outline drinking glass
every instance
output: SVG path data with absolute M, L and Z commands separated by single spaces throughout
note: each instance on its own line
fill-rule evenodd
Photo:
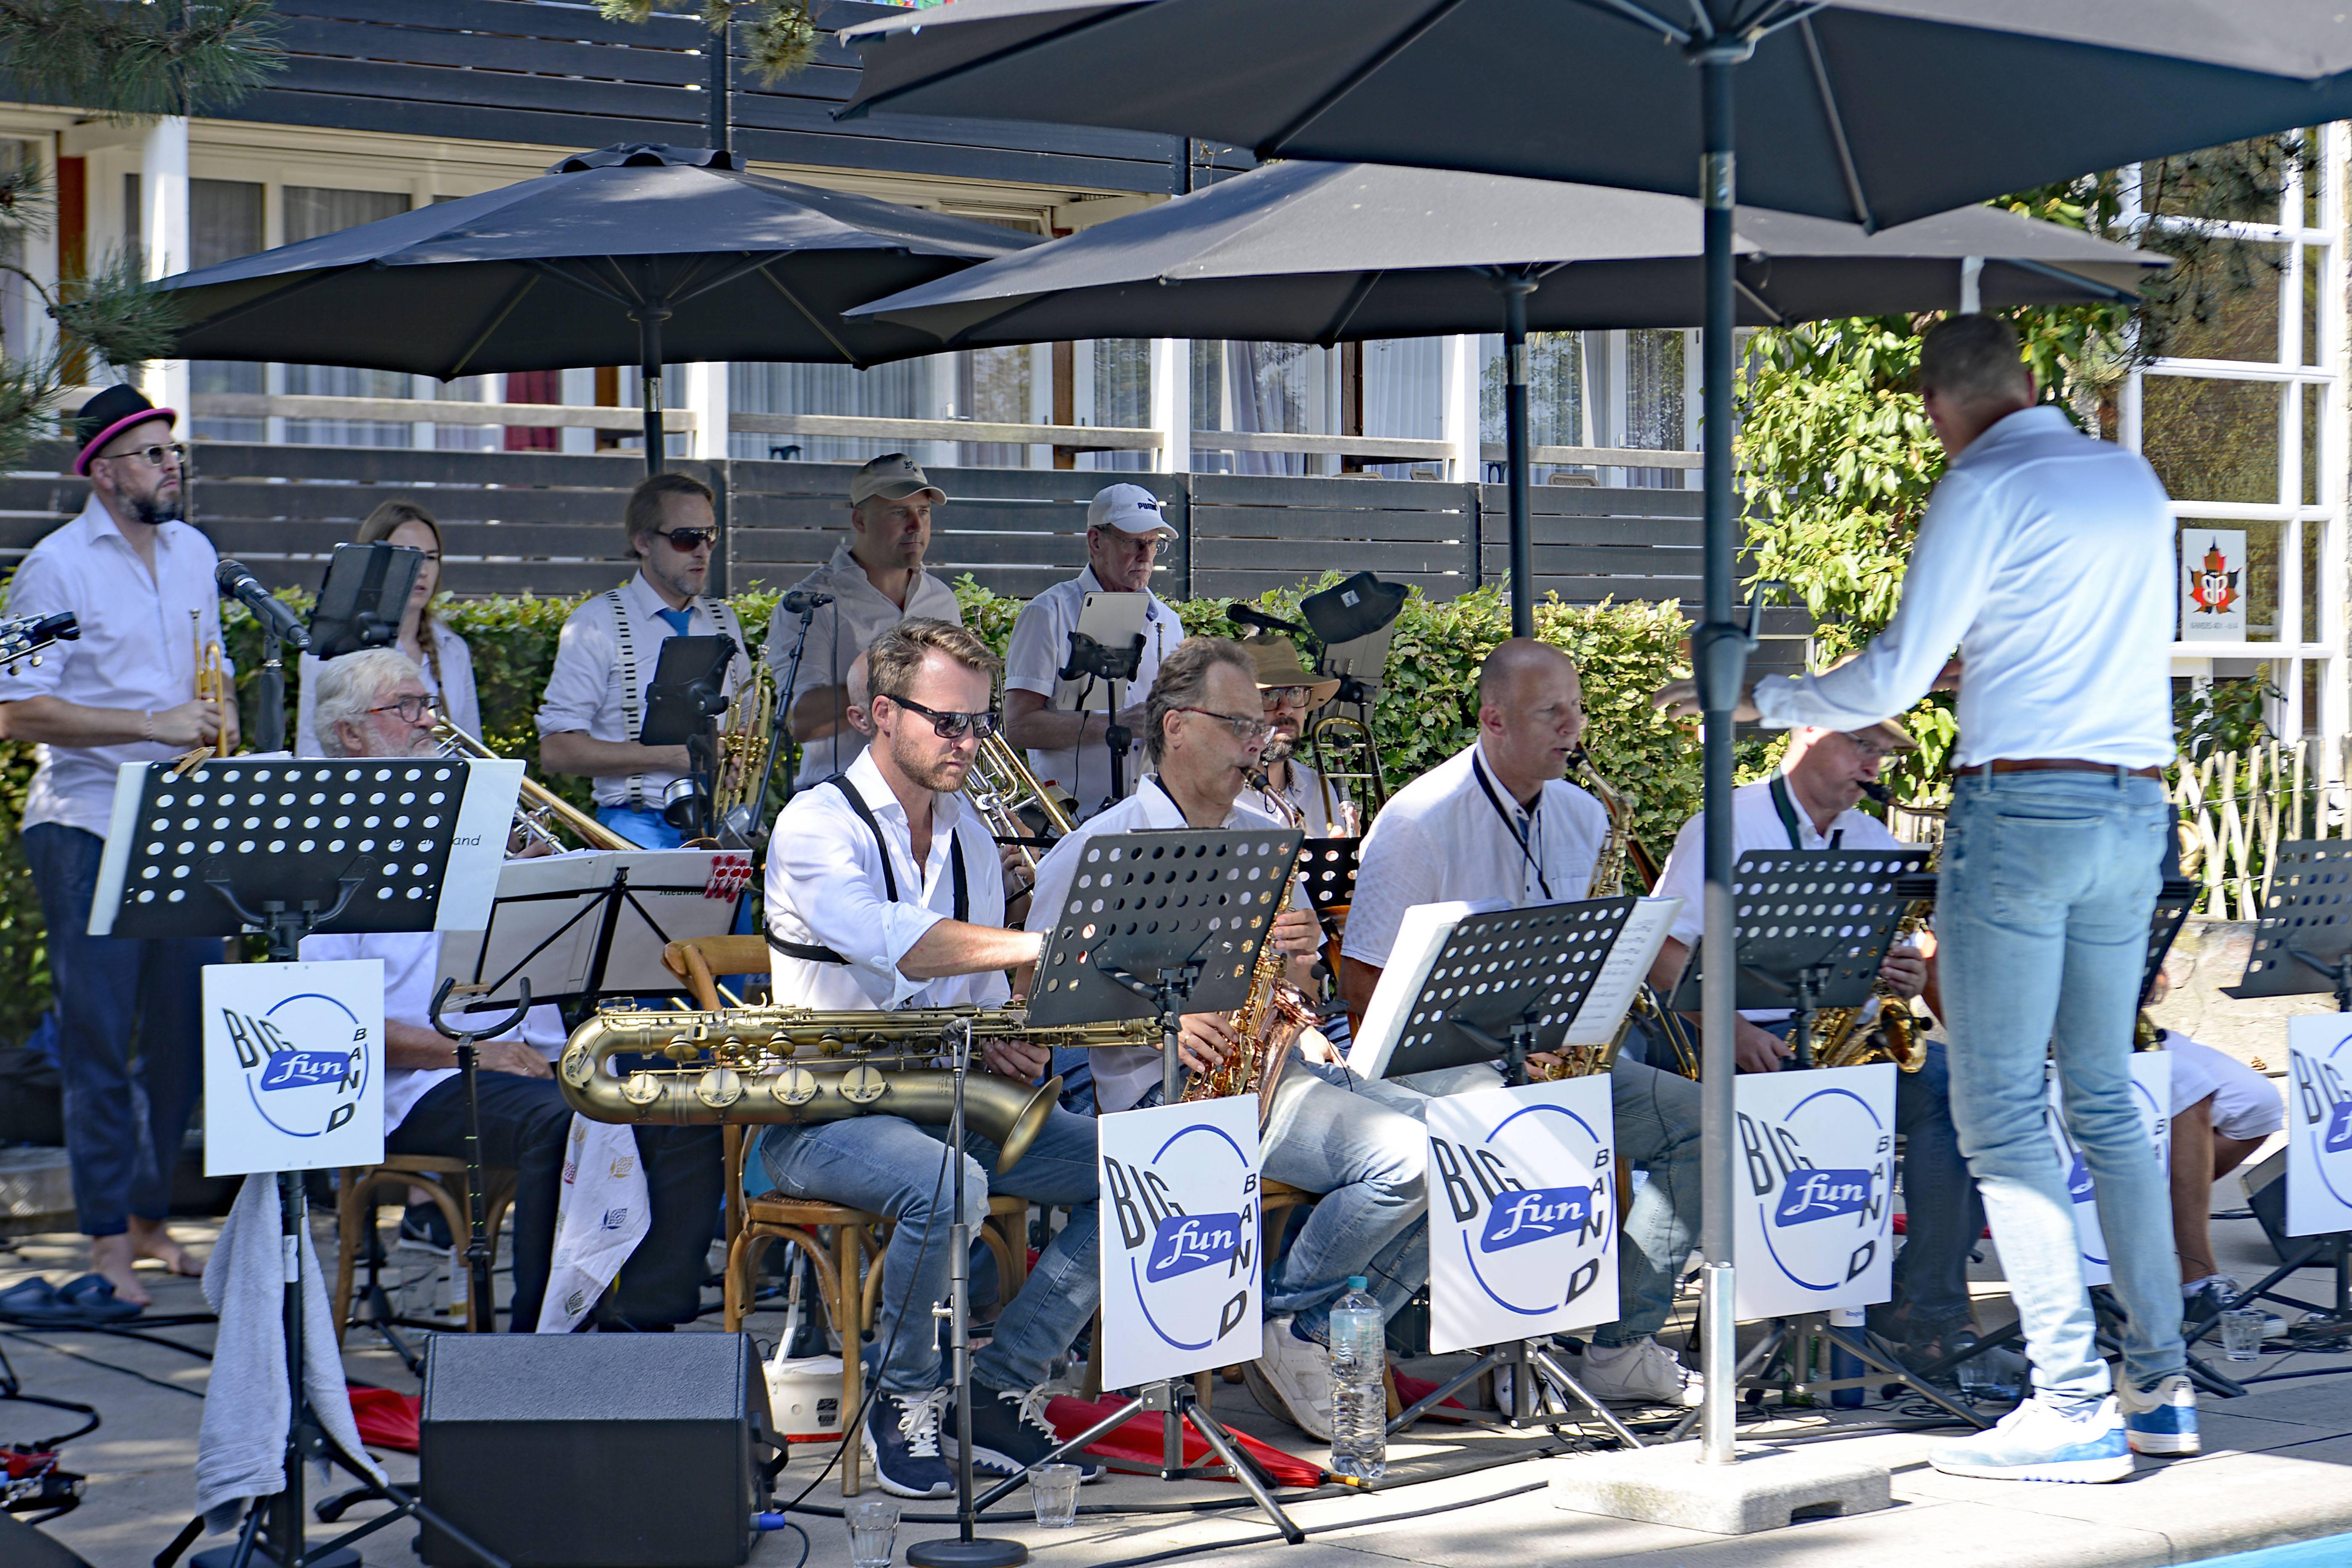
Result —
M 1081 1468 L 1076 1464 L 1055 1463 L 1038 1467 L 1031 1472 L 1030 1480 L 1035 1521 L 1041 1527 L 1067 1528 L 1075 1526 L 1077 1491 L 1080 1484 Z
M 845 1518 L 850 1533 L 852 1568 L 890 1568 L 895 1557 L 895 1534 L 900 1520 L 900 1504 L 888 1499 L 851 1500 L 845 1508 Z
M 2265 1333 L 2267 1314 L 2263 1310 L 2241 1309 L 2223 1312 L 2219 1321 L 2225 1360 L 2233 1363 L 2251 1363 L 2259 1359 Z

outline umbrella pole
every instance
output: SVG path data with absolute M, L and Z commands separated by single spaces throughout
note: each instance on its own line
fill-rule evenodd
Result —
M 662 473 L 666 458 L 663 400 L 661 323 L 670 313 L 665 305 L 655 301 L 636 312 L 640 327 L 641 351 L 641 400 L 647 474 Z
M 1527 332 L 1527 297 L 1536 286 L 1530 279 L 1516 276 L 1503 279 L 1506 309 L 1505 356 L 1507 374 L 1504 403 L 1508 495 L 1509 564 L 1513 637 L 1533 638 L 1535 595 L 1529 518 L 1530 455 L 1528 435 L 1528 400 Z
M 1735 924 L 1731 882 L 1734 861 L 1734 713 L 1744 687 L 1747 634 L 1731 621 L 1737 548 L 1732 450 L 1734 148 L 1734 70 L 1752 46 L 1719 39 L 1696 47 L 1703 100 L 1702 197 L 1704 208 L 1704 623 L 1694 638 L 1694 662 L 1704 721 L 1704 950 L 1707 956 L 1702 977 L 1702 1253 L 1705 1268 L 1701 1312 L 1705 1398 L 1701 1422 L 1701 1461 L 1733 1463 L 1737 1389 L 1733 1237 L 1735 1121 Z

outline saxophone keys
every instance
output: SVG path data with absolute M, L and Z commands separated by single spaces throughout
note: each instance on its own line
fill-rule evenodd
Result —
M 889 1086 L 886 1076 L 871 1064 L 861 1062 L 844 1074 L 838 1086 L 838 1091 L 843 1099 L 850 1103 L 862 1106 L 872 1104 L 887 1092 Z
M 630 1075 L 623 1083 L 622 1094 L 630 1104 L 643 1108 L 649 1105 L 660 1098 L 663 1087 L 661 1081 L 650 1071 L 640 1070 Z
M 817 1096 L 819 1086 L 814 1075 L 806 1068 L 795 1066 L 787 1068 L 769 1079 L 769 1094 L 781 1104 L 792 1108 L 805 1106 Z
M 723 1110 L 732 1105 L 741 1097 L 743 1086 L 740 1075 L 730 1068 L 720 1067 L 709 1069 L 698 1079 L 695 1087 L 696 1097 L 702 1104 L 714 1110 Z

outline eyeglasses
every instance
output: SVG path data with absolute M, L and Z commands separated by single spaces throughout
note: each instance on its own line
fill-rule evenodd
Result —
M 1262 742 L 1272 734 L 1274 726 L 1261 718 L 1228 715 L 1193 707 L 1181 707 L 1176 711 L 1196 714 L 1216 720 L 1228 726 L 1235 738 L 1244 742 Z
M 187 459 L 187 448 L 184 444 L 175 444 L 152 446 L 122 452 L 100 455 L 91 460 L 114 460 L 135 458 L 144 461 L 149 467 L 160 468 L 164 466 L 167 457 L 174 465 L 184 467 Z
M 1868 760 L 1882 761 L 1892 755 L 1895 748 L 1874 737 L 1842 731 L 1841 735 Z
M 655 536 L 663 540 L 680 553 L 688 553 L 706 545 L 715 548 L 719 531 L 716 526 L 705 528 L 677 528 L 666 531 L 655 531 Z
M 899 707 L 919 714 L 930 720 L 935 735 L 942 740 L 956 741 L 971 734 L 984 740 L 996 732 L 997 720 L 992 709 L 971 712 L 936 710 L 908 700 L 886 693 L 877 693 L 876 697 L 886 699 Z
M 1303 707 L 1308 704 L 1312 688 L 1302 686 L 1261 688 L 1261 698 L 1264 707 L 1270 710 L 1295 703 Z
M 400 697 L 395 701 L 366 710 L 371 714 L 385 712 L 397 712 L 404 721 L 414 724 L 419 722 L 436 707 L 436 700 L 430 696 L 412 694 Z

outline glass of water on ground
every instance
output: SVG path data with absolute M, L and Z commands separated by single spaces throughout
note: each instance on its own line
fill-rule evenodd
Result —
M 1082 1473 L 1076 1464 L 1058 1463 L 1039 1466 L 1029 1474 L 1035 1521 L 1040 1527 L 1066 1528 L 1075 1526 L 1077 1492 Z
M 888 1499 L 851 1500 L 845 1506 L 845 1520 L 849 1531 L 852 1568 L 889 1568 L 895 1558 L 895 1534 L 900 1520 L 900 1504 Z
M 2219 1321 L 2224 1356 L 2231 1363 L 2251 1363 L 2259 1359 L 2267 1324 L 2265 1312 L 2260 1310 L 2239 1309 L 2223 1312 Z

